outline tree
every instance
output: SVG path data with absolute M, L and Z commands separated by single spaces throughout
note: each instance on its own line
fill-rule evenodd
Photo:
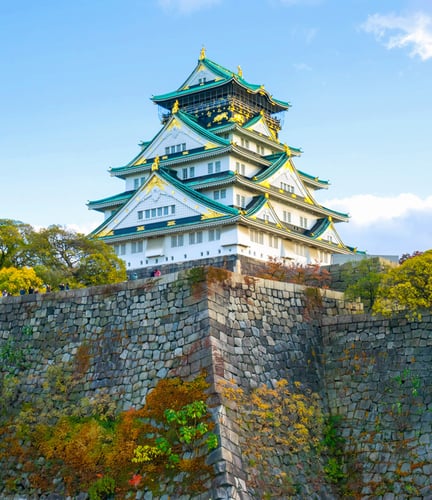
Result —
M 7 267 L 0 269 L 0 290 L 5 290 L 12 295 L 18 295 L 22 289 L 27 291 L 30 287 L 36 289 L 42 285 L 42 281 L 35 273 L 34 269 L 25 267 L 21 269 L 18 269 L 14 267 Z
M 432 249 L 407 259 L 399 266 L 388 271 L 383 277 L 379 286 L 376 300 L 373 309 L 374 312 L 388 316 L 397 311 L 406 311 L 407 315 L 410 319 L 421 318 L 420 309 L 430 309 L 432 306 Z
M 52 226 L 36 231 L 29 225 L 7 219 L 0 220 L 0 269 L 4 267 L 13 267 L 19 269 L 31 266 L 42 281 L 56 288 L 62 282 L 67 282 L 72 286 L 87 286 L 112 283 L 126 280 L 126 272 L 124 262 L 116 256 L 114 250 L 103 242 L 57 225 Z
M 57 225 L 53 225 L 32 234 L 28 247 L 31 261 L 38 275 L 47 283 L 57 287 L 61 282 L 67 282 L 72 286 L 88 286 L 118 282 L 126 279 L 125 263 L 117 257 L 113 249 L 102 241 L 93 239 L 84 235 Z
M 24 261 L 25 248 L 29 236 L 33 230 L 29 225 L 9 219 L 0 219 L 0 268 L 7 267 L 25 265 Z
M 399 264 L 401 264 L 407 260 L 414 257 L 421 255 L 424 252 L 418 251 L 414 251 L 412 254 L 406 253 L 401 256 L 399 260 Z
M 353 300 L 360 298 L 364 305 L 366 311 L 371 311 L 375 302 L 379 286 L 384 272 L 387 270 L 388 266 L 383 265 L 377 258 L 367 258 L 357 262 L 349 262 L 344 265 L 342 273 L 342 277 L 345 283 L 346 288 L 345 293 L 346 299 Z

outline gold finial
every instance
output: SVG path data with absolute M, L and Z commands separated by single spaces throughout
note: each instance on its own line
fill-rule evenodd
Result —
M 205 47 L 202 47 L 201 52 L 200 50 L 200 55 L 199 60 L 202 60 L 206 58 L 206 52 Z
M 152 165 L 152 171 L 155 171 L 159 169 L 159 156 L 156 156 Z
M 173 105 L 172 110 L 172 114 L 176 114 L 179 110 L 179 104 L 178 100 L 176 100 Z
M 288 157 L 289 156 L 290 158 L 291 154 L 291 151 L 288 145 L 286 144 L 284 144 L 284 150 Z
M 243 73 L 242 69 L 240 65 L 238 65 L 238 76 L 242 78 L 243 77 Z

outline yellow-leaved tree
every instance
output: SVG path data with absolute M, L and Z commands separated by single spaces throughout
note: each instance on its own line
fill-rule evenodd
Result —
M 431 309 L 432 305 L 432 249 L 422 253 L 417 253 L 412 257 L 405 259 L 400 266 L 391 269 L 383 276 L 378 289 L 377 296 L 373 309 L 374 313 L 389 316 L 395 312 L 404 311 L 409 319 L 421 319 L 421 310 Z
M 37 289 L 39 287 L 43 284 L 41 279 L 36 274 L 33 268 L 25 267 L 19 269 L 14 267 L 8 267 L 0 269 L 0 291 L 6 290 L 11 295 L 18 295 L 22 289 L 27 292 L 29 288 Z

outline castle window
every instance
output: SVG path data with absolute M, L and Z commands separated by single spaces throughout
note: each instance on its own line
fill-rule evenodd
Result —
M 206 77 L 202 77 L 201 79 L 200 77 L 198 81 L 200 85 L 204 85 L 202 84 L 206 83 Z
M 308 228 L 308 219 L 306 217 L 300 216 L 300 226 L 306 229 Z
M 147 209 L 144 211 L 138 211 L 138 219 L 142 219 L 143 217 L 143 212 L 146 220 L 147 219 L 158 217 L 166 216 L 171 214 L 171 215 L 175 214 L 175 205 L 171 205 L 167 206 L 159 207 L 151 209 Z
M 180 143 L 169 147 L 165 147 L 165 153 L 166 155 L 178 153 L 186 150 L 186 143 Z
M 249 140 L 246 139 L 242 137 L 241 140 L 241 146 L 245 148 L 249 149 Z
M 287 183 L 281 182 L 280 185 L 282 190 L 290 193 L 294 193 L 294 186 Z
M 236 169 L 235 171 L 239 174 L 244 176 L 245 174 L 245 164 L 237 162 L 236 163 Z
M 134 189 L 137 189 L 139 186 L 139 178 L 135 178 L 134 181 Z
M 256 146 L 257 153 L 262 155 L 266 154 L 265 153 L 264 147 L 258 144 Z
M 187 168 L 183 168 L 182 171 L 182 178 L 185 179 L 191 178 L 195 176 L 195 167 L 189 167 L 189 169 Z
M 222 190 L 218 190 L 214 191 L 213 196 L 214 200 L 225 199 L 226 197 L 226 189 L 220 189 Z
M 284 210 L 283 213 L 283 221 L 287 223 L 291 223 L 291 212 L 287 211 Z
M 236 206 L 244 208 L 245 206 L 245 196 L 244 196 L 237 194 L 236 195 Z
M 269 246 L 273 248 L 278 248 L 279 246 L 279 238 L 271 235 L 269 237 Z
M 307 249 L 305 245 L 297 244 L 295 244 L 295 253 L 300 256 L 307 256 Z
M 183 235 L 173 235 L 175 236 L 171 236 L 171 247 L 179 247 L 183 246 L 184 242 L 183 241 Z
M 141 253 L 143 250 L 143 242 L 142 240 L 140 241 L 135 241 L 131 243 L 131 253 Z
M 209 241 L 221 240 L 220 239 L 221 234 L 220 229 L 212 229 L 208 231 L 208 237 Z
M 250 229 L 250 239 L 252 242 L 260 244 L 264 244 L 264 233 L 260 231 L 255 231 L 257 230 Z
M 116 244 L 118 245 L 114 245 L 114 248 L 115 252 L 118 256 L 127 254 L 126 253 L 126 244 Z
M 202 231 L 197 231 L 199 232 L 194 232 L 189 234 L 189 244 L 197 244 L 202 243 L 203 239 L 203 235 Z

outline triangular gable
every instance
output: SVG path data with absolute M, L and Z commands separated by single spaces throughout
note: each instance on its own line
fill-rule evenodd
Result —
M 309 236 L 316 240 L 330 243 L 335 245 L 339 248 L 346 248 L 336 229 L 333 222 L 332 217 L 328 217 L 323 219 L 318 220 L 314 227 L 308 231 L 308 236 Z
M 278 168 L 274 168 L 273 173 L 261 180 L 259 177 L 256 179 L 259 184 L 265 187 L 273 186 L 279 190 L 279 192 L 287 194 L 294 198 L 298 196 L 308 203 L 315 205 L 317 204 L 309 191 L 301 179 L 296 169 L 288 158 L 284 161 L 279 163 Z M 272 166 L 267 169 L 272 171 Z
M 276 138 L 274 134 L 268 126 L 266 121 L 263 115 L 259 115 L 245 124 L 243 128 L 263 135 L 272 139 Z
M 193 86 L 199 85 L 203 85 L 208 82 L 215 81 L 224 80 L 223 76 L 214 71 L 214 69 L 209 67 L 209 65 L 205 64 L 205 60 L 200 60 L 196 67 L 179 89 L 179 91 L 184 90 Z
M 162 157 L 167 154 L 167 148 L 169 148 L 169 154 L 176 152 L 178 153 L 199 148 L 211 149 L 229 144 L 228 142 L 203 128 L 192 119 L 187 117 L 186 113 L 178 112 L 172 115 L 166 124 L 141 153 L 130 162 L 129 166 L 145 164 L 148 158 Z M 175 151 L 170 150 L 175 147 Z
M 265 197 L 261 197 L 257 203 L 246 212 L 246 216 L 254 220 L 260 220 L 265 223 L 269 223 L 281 227 L 280 221 L 269 199 Z
M 184 186 L 162 170 L 154 170 L 146 182 L 142 185 L 125 205 L 112 217 L 103 224 L 94 232 L 97 237 L 105 237 L 121 233 L 128 234 L 144 231 L 155 226 L 162 227 L 172 227 L 184 221 L 190 222 L 222 217 L 233 215 L 237 215 L 237 210 L 219 204 Z

